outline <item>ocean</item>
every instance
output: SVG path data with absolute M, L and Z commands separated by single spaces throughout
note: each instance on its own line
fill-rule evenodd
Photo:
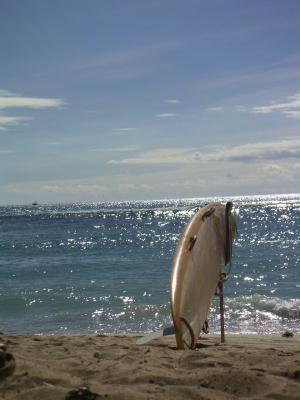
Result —
M 156 331 L 170 324 L 169 287 L 172 259 L 177 241 L 187 221 L 203 204 L 212 201 L 233 201 L 238 233 L 233 248 L 233 263 L 231 275 L 225 285 L 225 328 L 228 333 L 281 333 L 286 330 L 299 332 L 299 199 L 297 195 L 271 195 L 267 196 L 247 196 L 230 198 L 205 198 L 53 205 L 19 206 L 0 206 L 0 331 L 5 333 L 42 334 L 120 333 L 136 333 Z M 220 332 L 217 297 L 212 304 L 209 317 L 210 333 Z

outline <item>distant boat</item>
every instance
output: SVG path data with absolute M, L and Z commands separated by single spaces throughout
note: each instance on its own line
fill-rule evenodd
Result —
M 32 204 L 32 206 L 37 206 L 38 205 L 37 201 L 34 201 Z

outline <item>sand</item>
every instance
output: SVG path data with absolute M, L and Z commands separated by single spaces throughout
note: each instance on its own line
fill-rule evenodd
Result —
M 89 335 L 65 336 L 0 335 L 0 344 L 5 343 L 8 351 L 14 355 L 16 364 L 13 374 L 0 382 L 0 399 L 45 400 L 64 400 L 72 389 L 87 385 L 96 396 L 85 397 L 89 399 L 120 399 L 124 400 L 145 399 L 215 399 L 282 399 L 289 400 L 298 399 L 299 377 L 298 351 L 299 347 L 298 337 L 293 337 L 246 335 L 227 335 L 227 344 L 221 344 L 218 336 L 208 335 L 199 342 L 199 347 L 195 351 L 188 350 L 178 351 L 175 346 L 174 337 L 163 338 L 141 346 L 135 344 L 137 337 L 131 336 Z

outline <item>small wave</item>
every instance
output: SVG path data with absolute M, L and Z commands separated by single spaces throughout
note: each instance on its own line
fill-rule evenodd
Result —
M 232 312 L 239 312 L 237 311 L 246 312 L 260 312 L 265 313 L 265 317 L 269 314 L 270 320 L 274 316 L 276 317 L 290 319 L 295 319 L 295 320 L 299 318 L 299 299 L 283 299 L 276 297 L 270 297 L 263 295 L 255 294 L 251 296 L 243 296 L 235 299 L 233 298 L 228 299 L 228 305 Z

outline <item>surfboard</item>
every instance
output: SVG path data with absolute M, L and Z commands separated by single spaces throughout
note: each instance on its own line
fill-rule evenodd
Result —
M 186 226 L 177 245 L 173 260 L 170 287 L 170 296 L 171 310 L 175 331 L 177 345 L 179 349 L 194 348 L 208 315 L 211 303 L 219 281 L 223 266 L 231 260 L 232 243 L 236 228 L 234 217 L 231 213 L 232 203 L 223 204 L 217 203 L 211 203 L 201 208 L 190 220 Z

